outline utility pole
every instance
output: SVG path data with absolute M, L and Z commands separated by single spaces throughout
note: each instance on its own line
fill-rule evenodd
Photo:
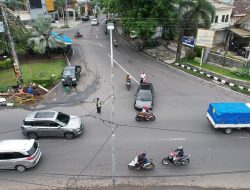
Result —
M 113 70 L 114 66 L 113 61 L 113 45 L 112 34 L 112 30 L 114 30 L 114 25 L 113 23 L 109 23 L 108 22 L 107 27 L 110 31 L 110 39 L 111 57 L 111 88 L 112 106 L 112 113 L 111 117 L 112 129 L 112 189 L 114 190 L 115 188 L 115 155 L 115 132 L 114 115 L 114 103 L 115 99 L 114 92 L 114 77 Z
M 65 26 L 68 27 L 68 18 L 67 5 L 67 0 L 65 0 Z
M 3 18 L 5 25 L 5 29 L 8 37 L 9 43 L 10 41 L 12 55 L 14 59 L 15 62 L 13 64 L 14 71 L 16 76 L 17 81 L 20 80 L 20 82 L 23 82 L 22 74 L 19 60 L 15 49 L 15 45 L 9 29 L 8 22 L 6 16 L 4 4 L 2 4 L 6 1 L 0 0 L 1 11 L 2 13 Z

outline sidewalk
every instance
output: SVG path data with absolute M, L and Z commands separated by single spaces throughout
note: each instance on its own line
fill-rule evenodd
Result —
M 53 28 L 57 30 L 58 29 L 62 30 L 65 29 L 69 29 L 67 28 L 63 28 L 64 26 L 65 25 L 63 20 L 59 20 L 61 21 L 56 21 L 56 22 L 51 24 Z M 69 28 L 74 28 L 76 27 L 81 23 L 83 22 L 80 20 L 76 20 L 70 19 L 69 21 L 68 19 L 68 24 Z

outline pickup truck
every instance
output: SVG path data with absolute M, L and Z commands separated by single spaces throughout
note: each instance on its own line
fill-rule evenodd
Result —
M 250 103 L 243 103 L 233 102 L 231 103 L 227 102 L 223 102 L 225 103 L 210 103 L 207 112 L 207 117 L 213 127 L 221 130 L 226 134 L 230 134 L 236 129 L 246 129 L 249 133 L 250 131 Z
M 70 86 L 77 85 L 77 83 L 79 80 L 81 73 L 81 66 L 73 65 L 69 66 L 66 66 L 64 69 L 62 76 L 62 82 L 63 86 L 69 85 Z

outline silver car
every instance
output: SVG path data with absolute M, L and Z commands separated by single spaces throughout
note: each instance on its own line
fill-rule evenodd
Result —
M 77 136 L 78 136 L 83 133 L 83 128 L 84 126 L 80 117 L 65 114 L 65 113 L 54 111 L 36 111 L 31 113 L 23 120 L 22 131 L 23 135 L 31 139 L 36 139 L 40 137 L 63 137 L 67 139 L 72 139 Z
M 36 165 L 40 159 L 42 153 L 39 147 L 39 144 L 34 139 L 26 140 L 22 140 L 4 140 L 0 141 L 0 169 L 15 169 L 22 172 L 29 168 L 30 168 Z
M 153 100 L 154 96 L 153 91 L 153 85 L 150 83 L 141 83 L 138 88 L 135 100 L 134 107 L 137 109 L 141 109 L 145 106 L 146 106 L 150 109 L 154 108 L 153 107 Z

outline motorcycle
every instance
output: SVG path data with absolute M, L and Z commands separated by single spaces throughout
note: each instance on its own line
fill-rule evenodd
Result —
M 136 156 L 134 160 L 130 161 L 132 162 L 128 164 L 128 169 L 143 170 L 150 170 L 154 168 L 155 166 L 152 159 L 146 163 L 145 162 L 142 166 L 138 167 L 138 157 Z
M 127 80 L 126 83 L 127 90 L 130 90 L 131 84 L 131 80 Z
M 152 112 L 148 112 L 147 115 L 148 113 L 148 118 L 147 120 L 144 114 L 145 113 L 140 112 L 139 111 L 135 118 L 136 121 L 154 121 L 156 117 L 154 116 Z
M 74 37 L 77 38 L 82 38 L 84 36 L 81 34 L 75 34 Z
M 176 152 L 175 151 L 171 151 L 169 155 L 168 156 L 168 157 L 162 159 L 162 164 L 165 165 L 169 165 L 169 163 L 171 163 L 177 165 L 187 165 L 190 161 L 190 155 L 186 154 L 184 154 L 184 156 L 176 161 L 173 160 L 173 159 L 176 154 Z

